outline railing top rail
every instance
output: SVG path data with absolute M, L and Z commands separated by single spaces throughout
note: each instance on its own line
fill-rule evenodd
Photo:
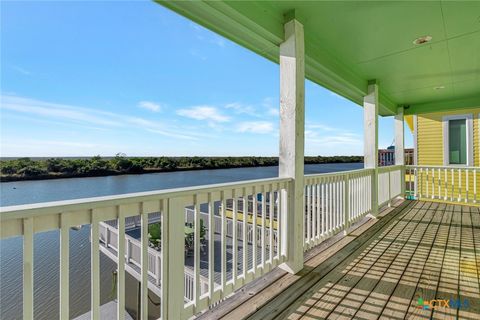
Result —
M 403 165 L 388 165 L 390 166 L 386 166 L 378 167 L 379 172 L 385 172 L 397 170 L 405 166 Z
M 277 178 L 272 178 L 243 181 L 187 187 L 143 192 L 131 193 L 108 196 L 85 198 L 79 199 L 48 202 L 20 205 L 0 207 L 0 221 L 4 221 L 21 218 L 66 212 L 91 209 L 121 205 L 179 197 L 210 192 L 216 192 L 228 189 L 235 189 L 273 183 L 286 183 L 291 181 L 291 178 Z
M 325 173 L 313 174 L 309 174 L 305 175 L 305 177 L 306 179 L 311 178 L 323 177 L 336 176 L 340 176 L 348 174 L 362 173 L 373 170 L 374 169 L 369 168 L 365 169 L 365 168 L 361 169 L 351 170 L 345 171 L 333 172 Z
M 408 165 L 405 167 L 410 168 L 426 168 L 445 169 L 463 169 L 480 170 L 480 167 L 471 166 L 453 165 L 444 166 L 432 165 Z

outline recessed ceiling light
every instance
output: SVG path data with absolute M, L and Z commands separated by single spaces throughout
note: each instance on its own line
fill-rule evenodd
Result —
M 432 39 L 432 37 L 427 35 L 425 36 L 423 36 L 418 38 L 413 41 L 413 44 L 418 45 L 424 44 L 431 41 Z
M 443 86 L 438 86 L 434 87 L 434 90 L 441 90 L 445 88 L 445 86 L 441 85 Z

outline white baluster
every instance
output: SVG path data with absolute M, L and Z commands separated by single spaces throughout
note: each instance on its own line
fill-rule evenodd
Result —
M 99 227 L 98 214 L 95 214 L 96 210 L 91 210 L 91 275 L 91 311 L 92 319 L 100 319 L 100 309 L 99 311 L 100 303 L 100 271 L 99 266 L 100 262 L 99 257 Z
M 349 181 L 349 177 L 348 173 L 344 175 L 344 179 L 343 200 L 343 205 L 344 217 L 343 221 L 344 233 L 346 236 L 349 226 L 349 200 L 350 194 Z
M 34 282 L 33 275 L 34 277 L 34 254 L 33 247 L 34 237 L 33 218 L 24 218 L 23 221 L 23 320 L 33 319 L 33 302 L 34 292 L 33 288 Z
M 469 198 L 469 170 L 467 169 L 465 170 L 466 180 L 466 192 L 465 203 L 467 203 Z
M 69 307 L 70 303 L 69 298 L 70 295 L 69 290 L 69 245 L 70 241 L 69 233 L 70 229 L 69 220 L 69 214 L 62 213 L 60 221 L 60 296 L 60 319 L 62 320 L 70 318 L 69 311 Z
M 461 200 L 462 194 L 462 184 L 461 173 L 461 169 L 458 169 L 458 180 L 459 178 L 458 185 L 458 202 L 462 201 Z

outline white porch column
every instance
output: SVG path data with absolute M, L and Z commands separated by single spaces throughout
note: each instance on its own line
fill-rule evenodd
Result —
M 304 91 L 305 82 L 304 71 L 304 40 L 303 25 L 294 19 L 287 22 L 284 27 L 285 33 L 285 40 L 280 46 L 280 133 L 279 176 L 293 178 L 293 182 L 288 191 L 288 205 L 282 209 L 281 217 L 285 223 L 283 223 L 282 237 L 283 253 L 287 255 L 288 259 L 281 267 L 291 273 L 296 273 L 303 268 L 303 259 L 304 195 Z
M 378 212 L 378 111 L 379 107 L 378 100 L 378 86 L 376 81 L 369 81 L 367 94 L 364 98 L 364 168 L 369 169 L 374 169 L 374 172 L 372 180 L 372 215 L 376 216 Z
M 395 165 L 400 165 L 405 166 L 404 138 L 404 107 L 397 107 L 397 113 L 395 116 Z M 401 177 L 400 181 L 401 185 L 401 195 L 404 196 L 405 194 L 405 167 L 401 171 Z
M 404 108 L 402 107 L 398 107 L 397 109 L 397 113 L 395 116 L 395 165 L 404 165 L 405 163 L 404 158 L 405 160 L 404 149 Z

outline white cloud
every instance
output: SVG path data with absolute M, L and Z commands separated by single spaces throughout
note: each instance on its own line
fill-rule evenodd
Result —
M 9 66 L 14 70 L 24 75 L 27 75 L 28 76 L 32 74 L 29 70 L 26 69 L 19 66 L 13 65 Z
M 26 143 L 37 144 L 42 145 L 54 145 L 61 146 L 74 147 L 91 148 L 99 146 L 98 144 L 87 143 L 79 142 L 66 141 L 56 140 L 27 140 Z
M 305 131 L 305 137 L 306 143 L 325 146 L 334 147 L 340 144 L 349 145 L 357 145 L 363 143 L 362 138 L 360 135 L 352 133 L 348 131 L 330 127 L 325 125 L 319 124 L 307 124 Z
M 226 122 L 230 121 L 230 117 L 221 114 L 218 109 L 212 106 L 202 105 L 204 106 L 196 106 L 177 110 L 178 115 L 197 120 L 206 120 L 216 122 Z
M 269 114 L 267 115 L 274 116 L 279 116 L 279 109 L 274 108 L 270 108 L 271 109 L 268 109 L 267 113 Z
M 202 54 L 197 50 L 196 49 L 192 49 L 189 51 L 190 55 L 203 61 L 206 61 L 207 60 L 207 56 L 206 56 Z
M 159 112 L 162 110 L 162 106 L 160 104 L 149 101 L 141 101 L 138 103 L 138 107 L 141 108 L 152 111 L 153 112 Z
M 224 39 L 221 37 L 217 35 L 213 35 L 213 37 L 211 41 L 210 42 L 215 44 L 220 47 L 224 48 L 226 44 L 225 39 Z
M 272 116 L 278 116 L 280 107 L 278 104 L 276 106 L 273 98 L 269 97 L 263 99 L 262 106 L 266 108 L 267 110 L 267 115 Z
M 251 105 L 247 105 L 237 102 L 233 102 L 235 103 L 230 103 L 226 105 L 225 106 L 226 109 L 231 109 L 235 111 L 235 113 L 240 114 L 246 114 L 254 116 L 257 116 L 255 107 L 254 107 Z
M 190 25 L 189 26 L 193 28 L 195 30 L 202 30 L 202 27 L 199 27 L 201 26 L 193 22 L 192 22 L 188 24 Z
M 245 104 L 238 102 L 236 102 L 225 105 L 225 108 L 233 110 L 237 114 L 244 114 L 255 117 L 260 118 L 264 118 L 277 117 L 279 114 L 279 107 L 278 102 L 277 104 L 273 98 L 266 97 L 268 98 L 263 99 L 261 103 L 253 105 L 249 104 Z
M 194 23 L 190 23 L 190 25 L 193 29 L 195 33 L 195 36 L 198 40 L 210 43 L 222 48 L 226 46 L 226 42 L 224 38 L 214 33 L 213 33 L 209 30 Z
M 6 110 L 31 116 L 35 119 L 39 117 L 58 120 L 76 125 L 83 125 L 85 124 L 94 125 L 101 128 L 131 128 L 149 131 L 169 137 L 176 136 L 183 139 L 195 139 L 196 134 L 186 135 L 180 128 L 176 128 L 162 123 L 145 119 L 139 117 L 135 117 L 109 112 L 101 111 L 94 109 L 54 103 L 41 101 L 22 97 L 1 95 L 1 110 Z
M 346 144 L 353 145 L 362 144 L 363 142 L 360 136 L 355 134 L 347 133 L 341 133 L 334 135 L 326 135 L 324 136 L 320 135 L 316 132 L 305 130 L 306 143 L 318 144 L 324 146 L 332 146 L 340 144 Z
M 318 129 L 324 131 L 336 131 L 339 129 L 326 125 L 322 124 L 318 124 L 310 123 L 305 125 L 306 129 L 313 130 Z
M 341 132 L 334 134 L 325 135 L 325 133 L 319 134 L 316 132 L 307 130 L 305 133 L 305 155 L 323 155 L 327 156 L 334 155 L 363 155 L 363 142 L 361 136 L 346 132 Z
M 248 133 L 265 134 L 273 132 L 274 128 L 273 124 L 271 122 L 263 121 L 252 121 L 250 122 L 242 122 L 237 125 L 237 132 Z
M 63 119 L 55 120 L 45 119 L 41 117 L 32 117 L 28 115 L 18 114 L 9 114 L 8 117 L 11 120 L 15 120 L 21 122 L 32 122 L 43 125 L 47 125 L 57 127 L 62 127 L 71 128 L 72 124 L 69 122 L 61 120 Z M 105 127 L 96 126 L 92 126 L 88 124 L 77 124 L 76 127 L 83 129 L 100 131 L 105 132 L 111 130 L 111 128 Z
M 167 136 L 175 138 L 191 140 L 198 140 L 198 138 L 191 136 L 175 133 L 173 133 L 161 130 L 155 129 L 147 129 L 147 131 L 154 133 L 156 133 Z
M 78 141 L 69 141 L 40 139 L 26 139 L 15 136 L 13 137 L 2 137 L 2 142 L 1 147 L 3 156 L 26 156 L 35 157 L 46 156 L 50 157 L 65 156 L 69 156 L 92 155 L 104 152 L 109 146 L 101 144 Z
M 1 101 L 1 108 L 4 109 L 34 115 L 74 121 L 79 122 L 84 122 L 97 125 L 114 126 L 118 126 L 121 124 L 111 118 L 111 114 L 83 108 L 40 101 L 26 98 L 11 96 L 2 96 Z

